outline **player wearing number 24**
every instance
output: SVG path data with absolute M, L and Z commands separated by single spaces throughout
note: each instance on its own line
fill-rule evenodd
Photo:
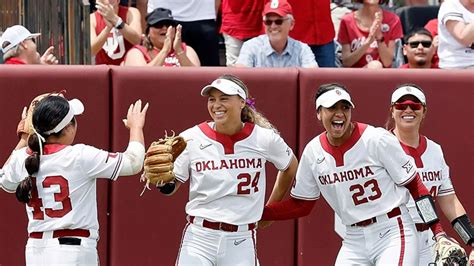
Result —
M 26 247 L 26 265 L 98 265 L 97 243 L 99 226 L 97 216 L 96 187 L 96 178 L 104 178 L 115 180 L 120 176 L 134 175 L 141 171 L 145 152 L 143 130 L 148 103 L 143 108 L 140 99 L 129 107 L 125 124 L 130 129 L 130 137 L 128 147 L 124 153 L 111 153 L 83 144 L 72 145 L 77 131 L 76 115 L 82 114 L 84 107 L 81 101 L 75 99 L 68 101 L 61 95 L 46 96 L 36 104 L 32 116 L 32 122 L 35 132 L 29 136 L 27 147 L 23 147 L 13 152 L 3 169 L 0 181 L 1 187 L 8 192 L 16 193 L 18 199 L 26 204 L 26 210 L 29 222 L 28 227 L 29 238 Z
M 201 123 L 179 134 L 188 140 L 186 150 L 175 160 L 174 171 L 176 178 L 176 185 L 164 185 L 160 192 L 170 195 L 178 189 L 181 183 L 190 182 L 189 201 L 185 207 L 189 223 L 185 227 L 176 265 L 256 265 L 258 261 L 256 254 L 256 222 L 260 220 L 263 211 L 266 185 L 265 162 L 270 161 L 279 171 L 274 188 L 268 202 L 281 200 L 290 186 L 297 169 L 298 162 L 292 151 L 270 123 L 261 114 L 256 111 L 254 103 L 245 84 L 235 76 L 223 75 L 201 90 L 201 95 L 208 98 L 207 105 L 212 121 Z
M 435 212 L 433 200 L 416 171 L 415 161 L 404 152 L 395 136 L 384 129 L 351 121 L 352 109 L 355 107 L 346 88 L 340 84 L 322 84 L 316 94 L 316 104 L 317 116 L 326 130 L 308 143 L 303 152 L 289 200 L 269 204 L 265 207 L 262 220 L 277 220 L 297 218 L 309 214 L 316 200 L 320 198 L 321 194 L 341 219 L 346 228 L 347 233 L 336 260 L 336 265 L 418 265 L 418 240 L 415 226 L 406 206 L 411 193 L 424 221 L 429 224 L 435 235 L 444 232 Z

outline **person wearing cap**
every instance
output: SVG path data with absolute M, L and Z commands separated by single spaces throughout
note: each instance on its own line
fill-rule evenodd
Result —
M 389 0 L 355 0 L 356 3 L 361 3 L 362 7 L 355 11 L 347 14 L 341 19 L 337 40 L 342 45 L 342 59 L 343 67 L 362 68 L 387 68 L 391 67 L 395 53 L 396 41 L 403 37 L 403 33 L 400 19 L 395 13 L 382 9 L 381 5 L 387 3 Z
M 236 63 L 236 67 L 302 67 L 309 68 L 318 66 L 313 53 L 308 45 L 289 37 L 289 32 L 293 29 L 295 22 L 292 12 L 291 5 L 285 0 L 273 0 L 266 3 L 263 12 L 263 22 L 265 26 L 265 34 L 259 36 L 246 41 L 243 45 Z
M 142 28 L 141 27 L 141 16 L 139 10 L 133 7 L 120 6 L 118 0 L 96 0 L 96 6 L 97 10 L 90 15 L 90 28 L 91 50 L 92 56 L 95 56 L 95 64 L 120 65 L 124 59 L 126 54 L 133 46 L 141 43 Z
M 219 44 L 218 31 L 217 16 L 221 0 L 182 0 L 178 1 L 174 0 L 148 0 L 147 11 L 151 12 L 159 7 L 171 10 L 176 21 L 183 26 L 182 33 L 183 41 L 195 49 L 202 66 L 220 66 L 219 51 Z
M 3 59 L 5 64 L 46 64 L 50 65 L 59 63 L 53 53 L 55 47 L 50 46 L 41 57 L 37 50 L 36 39 L 42 33 L 32 33 L 27 29 L 21 25 L 15 25 L 6 29 L 0 38 L 0 44 L 3 54 Z
M 258 265 L 255 236 L 256 232 L 256 224 L 260 219 L 264 206 L 266 182 L 265 165 L 268 160 L 279 170 L 274 187 L 268 202 L 280 201 L 290 186 L 297 168 L 298 162 L 292 151 L 269 121 L 256 110 L 255 103 L 249 94 L 247 86 L 237 77 L 230 75 L 222 75 L 201 90 L 201 95 L 207 98 L 207 108 L 212 120 L 197 125 L 184 131 L 180 135 L 189 141 L 185 150 L 175 161 L 173 170 L 177 180 L 164 186 L 159 190 L 166 195 L 171 195 L 185 182 L 190 182 L 189 201 L 186 205 L 186 211 L 188 222 L 184 230 L 176 265 Z
M 390 117 L 386 127 L 389 130 L 396 136 L 404 150 L 409 156 L 413 157 L 424 184 L 435 198 L 445 216 L 453 226 L 454 230 L 459 234 L 461 240 L 470 246 L 474 245 L 474 230 L 463 206 L 459 200 L 456 194 L 450 177 L 449 168 L 445 161 L 443 152 L 440 145 L 421 134 L 421 126 L 427 113 L 427 103 L 425 94 L 420 87 L 414 84 L 403 84 L 396 87 L 391 97 Z M 433 262 L 436 255 L 434 247 L 435 243 L 432 232 L 424 224 L 416 209 L 414 200 L 411 198 L 407 206 L 411 216 L 415 223 L 418 233 L 420 260 L 419 265 L 429 265 Z M 474 256 L 471 251 L 471 259 Z
M 130 130 L 129 144 L 125 152 L 109 152 L 84 144 L 73 144 L 77 131 L 77 123 L 76 116 L 83 113 L 84 107 L 79 99 L 66 100 L 63 96 L 51 95 L 40 100 L 34 110 L 32 118 L 34 133 L 30 135 L 27 146 L 13 152 L 3 170 L 3 175 L 0 179 L 0 185 L 5 191 L 16 194 L 18 201 L 25 203 L 28 220 L 28 239 L 25 253 L 27 265 L 98 265 L 97 242 L 99 238 L 99 225 L 97 215 L 96 182 L 97 178 L 107 178 L 115 181 L 120 176 L 134 175 L 141 171 L 145 154 L 143 130 L 148 103 L 142 108 L 141 100 L 136 101 L 128 110 L 125 126 Z
M 408 62 L 399 68 L 420 68 L 424 69 L 437 68 L 439 67 L 433 63 L 433 57 L 436 51 L 436 48 L 433 43 L 433 38 L 430 32 L 423 28 L 421 28 L 406 35 L 404 38 L 403 54 L 406 56 Z
M 168 67 L 191 66 L 200 66 L 200 62 L 198 56 L 192 47 L 186 45 L 182 40 L 182 26 L 175 21 L 170 10 L 163 8 L 157 8 L 146 16 L 147 23 L 143 47 L 142 45 L 135 45 L 127 54 L 124 63 L 125 66 L 163 66 Z
M 433 203 L 429 192 L 423 184 L 417 172 L 413 158 L 406 155 L 396 138 L 387 130 L 352 121 L 352 110 L 355 106 L 348 91 L 343 85 L 336 83 L 322 84 L 316 93 L 315 106 L 317 117 L 326 131 L 312 139 L 306 146 L 302 154 L 294 183 L 292 187 L 289 200 L 270 204 L 265 207 L 262 220 L 266 221 L 292 219 L 308 215 L 317 200 L 322 196 L 340 218 L 346 229 L 346 235 L 338 254 L 335 265 L 418 265 L 418 243 L 415 226 L 406 206 L 410 193 L 418 204 L 423 204 L 422 212 L 425 218 L 430 217 L 431 228 L 436 234 L 444 232 L 437 218 Z

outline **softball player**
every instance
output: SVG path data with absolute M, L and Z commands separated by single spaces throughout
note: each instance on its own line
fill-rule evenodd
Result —
M 208 111 L 213 121 L 199 124 L 181 133 L 184 138 L 189 141 L 185 151 L 175 161 L 174 170 L 178 181 L 175 190 L 183 183 L 190 181 L 189 201 L 185 207 L 189 223 L 185 226 L 176 265 L 259 265 L 256 250 L 256 223 L 261 217 L 263 209 L 266 183 L 265 164 L 269 160 L 279 171 L 274 189 L 268 202 L 280 201 L 289 187 L 297 168 L 297 161 L 290 148 L 266 119 L 256 111 L 245 84 L 235 76 L 223 75 L 201 90 L 201 95 L 208 97 Z
M 307 144 L 304 150 L 289 200 L 283 202 L 270 204 L 265 207 L 262 220 L 278 220 L 300 217 L 308 214 L 321 194 L 340 217 L 346 228 L 346 235 L 336 261 L 336 265 L 414 265 L 418 264 L 418 242 L 415 225 L 408 212 L 406 205 L 411 193 L 421 211 L 424 220 L 431 224 L 431 228 L 438 234 L 443 231 L 437 218 L 432 200 L 416 172 L 415 162 L 403 152 L 396 138 L 386 130 L 351 121 L 351 115 L 354 105 L 345 87 L 339 84 L 323 84 L 316 93 L 316 104 L 317 116 L 326 130 Z
M 426 103 L 426 98 L 421 88 L 413 84 L 404 84 L 397 87 L 391 97 L 391 117 L 389 125 L 394 123 L 393 133 L 398 139 L 405 153 L 413 158 L 422 180 L 425 185 L 429 190 L 432 196 L 436 198 L 442 211 L 465 242 L 467 244 L 473 245 L 474 237 L 474 231 L 465 210 L 456 195 L 449 174 L 449 168 L 445 162 L 443 152 L 440 145 L 420 134 L 420 130 L 421 124 L 427 112 Z M 410 199 L 408 206 L 410 214 L 416 225 L 419 237 L 420 265 L 426 266 L 435 261 L 435 255 L 433 234 L 423 222 L 416 209 L 414 200 Z
M 134 175 L 141 170 L 145 152 L 143 130 L 148 103 L 142 110 L 140 100 L 131 105 L 128 111 L 126 125 L 130 130 L 130 141 L 125 153 L 111 153 L 83 144 L 72 145 L 77 131 L 77 124 L 75 116 L 83 112 L 84 106 L 77 98 L 69 101 L 60 96 L 48 96 L 39 102 L 33 113 L 33 123 L 35 134 L 30 135 L 27 147 L 14 151 L 4 169 L 0 184 L 6 192 L 16 193 L 18 199 L 26 203 L 26 210 L 29 221 L 28 226 L 29 238 L 26 247 L 26 265 L 98 265 L 97 245 L 99 224 L 97 218 L 96 187 L 96 178 L 105 178 L 116 180 L 119 176 Z

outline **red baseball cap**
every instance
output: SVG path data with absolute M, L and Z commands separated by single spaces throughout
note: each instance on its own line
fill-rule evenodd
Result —
M 290 4 L 285 0 L 271 0 L 266 3 L 266 4 L 264 8 L 263 13 L 264 16 L 270 13 L 274 13 L 282 17 L 286 17 L 288 14 L 292 14 L 292 8 Z

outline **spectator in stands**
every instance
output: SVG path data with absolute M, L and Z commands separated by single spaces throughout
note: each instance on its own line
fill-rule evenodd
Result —
M 200 66 L 200 61 L 194 49 L 181 41 L 182 26 L 177 24 L 172 16 L 170 9 L 158 8 L 146 16 L 147 23 L 146 30 L 146 36 L 144 40 L 144 46 L 136 45 L 127 53 L 125 61 L 125 66 Z
M 292 9 L 290 4 L 284 0 L 279 1 L 270 1 L 265 5 L 263 13 L 266 34 L 261 35 L 248 41 L 243 44 L 236 66 L 241 67 L 318 67 L 314 55 L 308 45 L 289 37 L 289 33 L 294 27 L 295 21 L 292 15 Z
M 95 63 L 100 64 L 121 65 L 127 51 L 135 45 L 140 44 L 142 31 L 141 26 L 141 17 L 139 11 L 133 7 L 120 6 L 117 0 L 96 0 L 96 6 L 97 10 L 90 15 L 91 52 L 95 57 Z
M 435 18 L 428 21 L 424 28 L 430 32 L 433 37 L 433 45 L 435 49 L 434 55 L 433 56 L 432 63 L 436 65 L 437 66 L 439 65 L 438 48 L 439 44 L 438 29 L 438 20 L 439 19 Z M 439 2 L 440 6 L 444 1 L 442 0 L 440 0 Z
M 438 68 L 437 65 L 433 64 L 432 60 L 435 50 L 433 43 L 433 39 L 431 33 L 425 29 L 421 28 L 412 32 L 405 36 L 404 40 L 403 53 L 406 57 L 408 61 L 408 63 L 401 66 L 400 68 Z
M 223 35 L 225 43 L 226 59 L 226 66 L 234 66 L 238 57 L 242 46 L 244 42 L 261 34 L 263 29 L 262 26 L 262 13 L 264 5 L 264 0 L 241 0 L 237 1 L 233 0 L 222 0 L 222 21 L 220 31 Z
M 54 47 L 51 45 L 41 57 L 37 50 L 36 38 L 42 34 L 38 33 L 32 33 L 27 29 L 20 25 L 14 25 L 14 26 L 7 28 L 0 38 L 0 47 L 2 48 L 4 64 L 48 64 L 46 65 L 58 64 L 58 61 L 53 53 Z
M 293 8 L 295 20 L 298 21 L 291 32 L 290 35 L 294 38 L 309 45 L 315 56 L 316 61 L 319 67 L 335 67 L 335 46 L 334 39 L 335 35 L 334 26 L 331 17 L 330 0 L 288 0 Z
M 188 0 L 184 1 L 168 0 L 148 0 L 148 13 L 159 7 L 165 8 L 171 10 L 174 17 L 178 23 L 182 25 L 182 31 L 183 41 L 195 49 L 200 61 L 203 66 L 219 66 L 218 27 L 216 21 L 216 15 L 220 5 L 221 0 Z
M 439 68 L 474 68 L 474 1 L 470 0 L 449 0 L 451 1 L 446 1 L 441 5 L 438 16 L 439 42 L 439 48 L 438 52 L 439 58 Z
M 367 67 L 372 68 L 391 67 L 394 56 L 395 48 L 395 41 L 403 36 L 402 28 L 400 20 L 397 15 L 389 11 L 383 10 L 380 6 L 385 0 L 368 0 L 356 0 L 363 3 L 361 8 L 344 16 L 341 22 L 338 36 L 338 40 L 342 47 L 342 61 L 344 67 Z

